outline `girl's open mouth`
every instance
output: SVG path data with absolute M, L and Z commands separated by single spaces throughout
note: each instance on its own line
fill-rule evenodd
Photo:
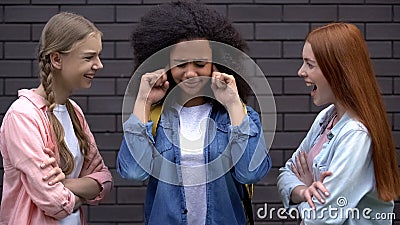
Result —
M 311 87 L 312 85 L 313 88 L 311 92 L 311 96 L 314 97 L 316 93 L 317 88 L 316 84 L 310 82 L 306 82 L 306 86 L 309 87 Z

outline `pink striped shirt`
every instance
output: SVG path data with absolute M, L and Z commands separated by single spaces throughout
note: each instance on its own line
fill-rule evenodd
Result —
M 19 98 L 12 104 L 4 117 L 0 132 L 0 148 L 3 159 L 4 172 L 3 183 L 3 191 L 0 212 L 0 225 L 26 225 L 30 224 L 35 225 L 57 225 L 59 220 L 67 216 L 72 213 L 75 202 L 74 194 L 60 182 L 51 186 L 41 179 L 53 168 L 41 169 L 39 165 L 50 157 L 42 151 L 46 147 L 54 150 L 56 156 L 58 156 L 57 146 L 54 142 L 51 133 L 49 121 L 46 115 L 47 108 L 44 99 L 36 93 L 34 89 L 30 90 L 25 89 L 18 92 Z M 94 171 L 96 165 L 91 164 L 101 157 L 95 143 L 94 138 L 84 117 L 83 112 L 77 104 L 71 101 L 77 112 L 78 117 L 85 132 L 89 137 L 91 144 L 87 159 L 84 163 L 79 177 L 89 177 L 97 181 L 101 185 L 102 190 L 96 198 L 87 202 L 90 204 L 97 204 L 110 191 L 112 183 L 112 178 L 110 172 L 103 162 L 102 168 Z M 83 214 L 81 210 L 82 223 L 85 224 Z

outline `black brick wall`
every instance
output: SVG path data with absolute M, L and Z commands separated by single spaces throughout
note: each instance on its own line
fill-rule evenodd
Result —
M 273 160 L 273 169 L 255 188 L 254 205 L 255 211 L 266 203 L 271 207 L 281 207 L 276 186 L 278 171 L 300 142 L 309 128 L 316 114 L 321 108 L 313 105 L 303 81 L 295 76 L 301 64 L 301 50 L 305 36 L 314 27 L 333 21 L 345 21 L 355 23 L 362 31 L 367 41 L 377 76 L 386 105 L 396 143 L 397 152 L 400 152 L 400 0 L 214 0 L 203 0 L 208 6 L 229 17 L 248 42 L 250 49 L 249 55 L 256 61 L 267 77 L 275 96 L 277 112 L 277 130 L 270 153 Z M 84 15 L 95 23 L 104 34 L 102 59 L 105 66 L 93 82 L 92 88 L 75 93 L 73 97 L 80 105 L 85 113 L 106 163 L 112 171 L 115 180 L 113 191 L 100 206 L 84 208 L 91 225 L 143 224 L 143 204 L 145 192 L 145 183 L 122 180 L 115 171 L 115 158 L 122 138 L 121 111 L 123 95 L 132 71 L 132 52 L 129 42 L 130 33 L 143 14 L 153 6 L 166 1 L 153 0 L 0 0 L 0 121 L 11 103 L 16 97 L 18 89 L 35 87 L 39 84 L 37 64 L 35 58 L 36 46 L 43 26 L 52 15 L 60 11 L 71 11 Z M 272 220 L 257 220 L 257 224 L 296 224 L 296 221 L 279 220 L 275 215 Z M 396 203 L 396 218 L 400 220 L 400 203 Z M 263 79 L 254 77 L 255 89 L 263 89 L 257 85 L 257 79 Z M 261 104 L 266 101 L 266 97 L 259 96 Z M 2 162 L 0 168 L 0 180 L 3 176 Z M 263 129 L 270 129 L 266 121 Z M 397 220 L 394 224 L 400 224 Z

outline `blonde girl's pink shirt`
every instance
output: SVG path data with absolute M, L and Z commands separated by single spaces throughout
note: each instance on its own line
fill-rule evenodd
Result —
M 60 183 L 51 186 L 41 179 L 51 170 L 51 168 L 41 169 L 39 165 L 45 160 L 50 157 L 42 151 L 46 147 L 52 149 L 58 156 L 58 150 L 52 138 L 49 121 L 46 115 L 47 108 L 44 99 L 33 91 L 24 89 L 18 92 L 19 97 L 10 107 L 3 119 L 2 125 L 0 129 L 0 148 L 3 159 L 4 174 L 3 179 L 3 188 L 2 199 L 0 209 L 0 225 L 39 225 L 57 225 L 59 220 L 67 216 L 72 213 L 75 202 L 74 194 Z M 94 199 L 87 202 L 89 204 L 97 204 L 110 191 L 112 184 L 112 178 L 110 172 L 103 162 L 96 146 L 94 138 L 85 119 L 81 110 L 77 104 L 71 101 L 76 110 L 82 126 L 89 138 L 91 145 L 87 158 L 83 165 L 80 177 L 89 177 L 95 180 L 101 185 L 102 189 L 98 196 Z M 81 210 L 82 223 L 86 225 L 83 215 Z M 100 159 L 102 166 L 97 168 L 97 163 Z

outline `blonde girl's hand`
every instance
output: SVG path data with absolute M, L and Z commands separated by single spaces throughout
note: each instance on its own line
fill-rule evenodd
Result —
M 75 196 L 75 203 L 74 207 L 73 212 L 77 211 L 82 205 L 83 204 L 85 203 L 85 200 L 82 198 L 76 195 Z
M 167 77 L 166 70 L 164 69 L 159 69 L 159 70 L 149 73 L 144 74 L 141 78 L 137 101 L 141 101 L 143 103 L 147 105 L 151 105 L 161 100 L 165 95 L 169 87 L 169 82 L 167 81 Z
M 310 186 L 313 182 L 313 177 L 309 169 L 307 161 L 307 153 L 303 151 L 300 151 L 298 155 L 296 157 L 295 163 L 292 163 L 291 166 L 292 172 L 296 175 L 299 180 L 303 182 L 306 186 Z
M 240 98 L 238 92 L 235 79 L 233 75 L 231 75 L 219 72 L 215 65 L 213 65 L 212 79 L 211 86 L 212 89 L 215 97 L 219 102 L 228 108 L 232 105 L 235 104 L 241 104 Z
M 50 166 L 54 167 L 48 172 L 48 174 L 43 177 L 43 181 L 48 181 L 49 186 L 50 185 L 53 185 L 59 182 L 62 182 L 66 177 L 61 168 L 59 167 L 57 162 L 53 151 L 47 148 L 46 147 L 43 151 L 47 154 L 48 154 L 50 158 L 49 158 L 43 162 L 40 166 L 41 169 L 44 169 Z

